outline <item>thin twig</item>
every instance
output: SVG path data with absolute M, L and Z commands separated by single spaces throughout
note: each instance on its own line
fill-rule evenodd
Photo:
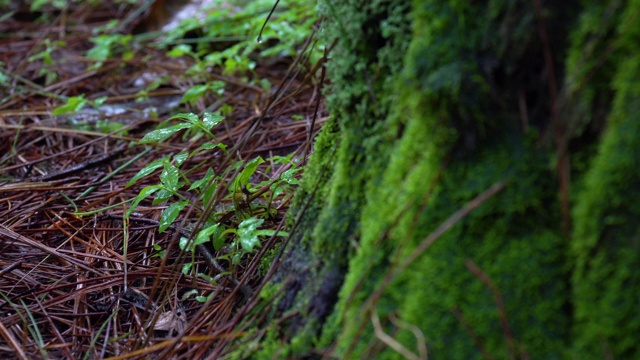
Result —
M 392 337 L 385 333 L 382 327 L 376 310 L 374 309 L 371 315 L 371 321 L 374 328 L 374 332 L 377 338 L 407 359 L 412 360 L 420 360 L 427 359 L 426 357 L 422 358 L 415 354 L 409 350 L 396 340 Z
M 388 285 L 396 276 L 405 270 L 410 265 L 421 255 L 438 239 L 448 230 L 457 223 L 482 204 L 506 187 L 507 181 L 502 181 L 495 184 L 469 202 L 462 208 L 453 214 L 424 239 L 408 257 L 392 272 L 390 277 L 383 283 Z
M 551 117 L 551 123 L 555 133 L 557 160 L 557 170 L 562 219 L 563 232 L 566 238 L 570 235 L 571 226 L 570 203 L 570 159 L 567 147 L 568 140 L 565 125 L 561 123 L 559 116 L 557 86 L 553 56 L 549 38 L 543 16 L 543 12 L 541 0 L 533 0 L 535 8 L 536 17 L 538 22 L 538 30 L 541 42 L 547 75 Z
M 33 240 L 27 237 L 17 233 L 4 225 L 0 224 L 0 235 L 1 235 L 24 244 L 41 250 L 53 256 L 61 259 L 69 263 L 79 267 L 95 274 L 96 270 L 86 265 L 75 258 L 64 254 L 60 252 L 53 248 L 47 246 L 38 241 Z
M 124 152 L 126 148 L 122 148 L 117 150 L 104 154 L 94 159 L 87 161 L 81 163 L 71 167 L 52 173 L 33 179 L 35 181 L 46 181 L 55 179 L 59 178 L 81 171 L 99 164 L 116 156 Z
M 417 346 L 419 353 L 419 357 L 422 359 L 428 359 L 428 350 L 426 345 L 426 341 L 423 333 L 418 327 L 412 324 L 405 322 L 398 318 L 392 313 L 389 317 L 389 319 L 395 326 L 406 329 L 413 333 L 415 337 L 417 342 Z
M 383 293 L 397 276 L 405 270 L 434 243 L 438 239 L 449 229 L 486 201 L 498 193 L 506 187 L 508 181 L 504 180 L 495 184 L 477 196 L 469 202 L 462 208 L 454 213 L 425 238 L 401 264 L 395 268 L 389 269 L 380 286 L 370 296 L 362 307 L 362 312 L 373 311 L 376 306 Z M 353 342 L 346 354 L 349 354 L 355 345 Z
M 201 256 L 207 259 L 214 268 L 221 273 L 229 271 L 221 266 L 213 254 L 208 250 L 204 244 L 198 244 L 196 247 Z M 234 285 L 239 286 L 242 293 L 247 298 L 251 296 L 253 292 L 248 286 L 244 285 L 240 286 L 238 280 L 229 275 L 228 277 Z M 139 222 L 159 226 L 160 222 L 156 220 L 147 218 L 129 216 L 128 219 L 134 222 Z M 179 233 L 182 236 L 190 239 L 192 235 L 189 231 L 174 225 L 171 225 L 167 228 Z M 111 219 L 120 221 L 124 220 L 124 216 L 108 213 L 104 213 L 101 219 Z
M 474 275 L 490 289 L 494 297 L 498 310 L 500 321 L 506 341 L 509 358 L 514 360 L 516 357 L 516 340 L 511 327 L 508 321 L 504 300 L 499 290 L 491 278 L 470 259 L 465 259 L 465 264 L 468 269 Z
M 28 360 L 30 357 L 25 354 L 23 347 L 15 338 L 4 325 L 0 320 L 0 334 L 7 342 L 15 352 L 19 359 L 24 360 Z

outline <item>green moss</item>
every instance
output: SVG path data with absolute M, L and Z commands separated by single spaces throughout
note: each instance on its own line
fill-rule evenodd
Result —
M 335 117 L 331 117 L 325 124 L 314 145 L 314 152 L 305 168 L 305 177 L 297 191 L 291 209 L 291 214 L 298 214 L 305 210 L 301 228 L 306 228 L 310 226 L 317 217 L 317 213 L 323 206 L 327 195 L 327 191 L 325 186 L 329 181 L 332 175 L 332 170 L 336 162 L 335 151 L 340 141 L 339 127 Z M 288 226 L 291 228 L 298 219 L 295 217 L 288 217 Z M 309 201 L 310 197 L 316 201 Z
M 271 249 L 266 252 L 263 257 L 260 261 L 258 268 L 260 272 L 262 277 L 264 277 L 272 266 L 278 253 L 281 251 L 282 243 L 278 243 Z
M 558 232 L 554 178 L 547 166 L 549 158 L 518 130 L 518 110 L 516 106 L 502 107 L 496 97 L 513 97 L 507 82 L 500 89 L 488 79 L 480 65 L 486 53 L 497 55 L 496 63 L 518 66 L 526 73 L 526 58 L 536 44 L 529 38 L 533 23 L 529 17 L 520 19 L 517 31 L 496 40 L 494 30 L 499 24 L 510 23 L 519 15 L 513 1 L 493 1 L 488 5 L 471 5 L 467 2 L 415 1 L 413 41 L 405 61 L 405 75 L 396 82 L 401 96 L 394 110 L 393 127 L 403 138 L 388 151 L 392 154 L 379 186 L 369 188 L 361 228 L 361 247 L 350 263 L 337 311 L 325 330 L 322 344 L 329 345 L 338 338 L 337 355 L 349 357 L 375 356 L 397 358 L 398 354 L 376 341 L 371 324 L 369 302 L 389 270 L 409 255 L 421 241 L 443 221 L 466 203 L 498 181 L 510 179 L 509 187 L 448 232 L 386 290 L 375 308 L 384 323 L 390 314 L 396 314 L 422 331 L 435 355 L 456 358 L 477 358 L 479 351 L 469 332 L 451 311 L 460 311 L 488 352 L 505 358 L 507 350 L 495 300 L 491 291 L 464 266 L 466 259 L 472 260 L 493 280 L 502 295 L 518 351 L 525 351 L 535 357 L 557 358 L 568 342 L 568 314 L 563 310 L 569 300 L 567 268 L 564 256 L 565 245 Z M 414 333 L 391 326 L 387 320 L 386 329 L 408 348 L 417 352 Z
M 327 24 L 323 31 L 329 44 L 336 38 L 338 42 L 332 51 L 328 74 L 332 81 L 327 100 L 332 111 L 332 119 L 324 128 L 316 144 L 315 151 L 305 171 L 305 176 L 292 208 L 293 219 L 306 209 L 288 247 L 289 252 L 275 281 L 289 281 L 287 292 L 278 302 L 278 307 L 298 313 L 286 326 L 284 338 L 288 338 L 290 351 L 295 357 L 309 352 L 327 316 L 332 310 L 337 292 L 341 285 L 352 246 L 358 241 L 361 212 L 365 201 L 365 188 L 381 177 L 386 159 L 390 153 L 381 146 L 387 131 L 384 125 L 390 105 L 397 99 L 385 75 L 397 73 L 402 67 L 402 58 L 409 34 L 406 18 L 410 4 L 400 0 L 390 2 L 326 1 L 322 6 L 333 24 Z M 313 201 L 306 205 L 310 197 Z
M 571 198 L 574 203 L 583 188 L 583 177 L 597 152 L 597 143 L 593 140 L 598 138 L 603 130 L 610 112 L 614 91 L 611 85 L 621 55 L 617 47 L 612 45 L 620 19 L 623 1 L 604 2 L 598 1 L 586 1 L 577 23 L 571 34 L 570 45 L 566 58 L 566 74 L 563 87 L 564 91 L 560 93 L 561 113 L 566 133 L 571 140 L 571 157 L 572 177 Z
M 506 341 L 498 314 L 498 309 L 493 292 L 465 267 L 465 261 L 473 261 L 492 281 L 500 292 L 505 304 L 506 313 L 517 347 L 526 351 L 534 358 L 554 358 L 568 342 L 568 315 L 562 309 L 568 301 L 567 272 L 564 256 L 564 242 L 558 234 L 552 214 L 545 214 L 547 204 L 554 203 L 552 182 L 542 160 L 532 156 L 515 160 L 509 167 L 506 161 L 512 149 L 495 149 L 474 160 L 472 164 L 449 168 L 441 183 L 442 188 L 435 194 L 437 198 L 418 215 L 416 240 L 423 240 L 444 215 L 452 214 L 456 209 L 453 205 L 462 203 L 510 172 L 514 179 L 527 179 L 523 181 L 511 181 L 506 189 L 477 210 L 441 238 L 388 290 L 389 296 L 399 303 L 397 310 L 403 318 L 422 329 L 428 339 L 432 354 L 454 358 L 481 358 L 470 332 L 452 312 L 459 311 L 489 353 L 499 357 L 506 357 Z M 406 332 L 399 339 L 410 345 L 412 335 Z M 410 233 L 399 231 L 394 238 L 400 240 Z M 407 292 L 402 289 L 413 289 L 410 296 L 398 296 Z M 509 172 L 510 166 L 517 168 Z
M 571 47 L 567 54 L 566 66 L 565 91 L 562 95 L 563 111 L 562 116 L 565 120 L 568 132 L 573 137 L 578 137 L 588 130 L 588 125 L 595 126 L 599 132 L 605 119 L 609 112 L 613 94 L 610 84 L 616 70 L 616 63 L 620 55 L 611 46 L 611 36 L 616 32 L 616 26 L 620 21 L 622 2 L 618 1 L 605 2 L 597 1 L 587 1 L 577 25 L 571 36 Z
M 337 161 L 333 172 L 334 176 L 327 195 L 328 202 L 319 218 L 313 234 L 315 252 L 323 259 L 340 259 L 344 266 L 346 248 L 336 250 L 336 238 L 349 238 L 356 232 L 360 221 L 360 212 L 364 202 L 364 187 L 380 178 L 385 160 L 389 154 L 381 145 L 385 131 L 384 123 L 390 105 L 397 100 L 387 76 L 397 73 L 402 66 L 401 55 L 407 43 L 407 21 L 408 4 L 402 1 L 381 2 L 337 1 L 326 1 L 327 13 L 334 25 L 328 24 L 325 29 L 330 39 L 339 39 L 332 53 L 328 74 L 333 84 L 328 96 L 329 105 L 339 122 L 342 137 L 341 145 L 337 151 Z
M 582 8 L 559 2 L 546 3 L 542 14 L 551 34 L 548 44 L 558 79 L 564 79 L 558 124 L 551 124 L 548 75 L 532 2 L 525 0 L 494 0 L 487 2 L 413 0 L 411 16 L 406 1 L 324 0 L 321 5 L 328 19 L 323 32 L 330 42 L 337 39 L 327 73 L 332 81 L 328 103 L 332 116 L 320 135 L 292 209 L 296 220 L 305 208 L 274 283 L 283 284 L 280 298 L 275 300 L 270 317 L 287 319 L 267 331 L 262 347 L 253 358 L 310 356 L 312 349 L 331 349 L 338 358 L 398 358 L 402 357 L 379 339 L 371 323 L 375 311 L 384 331 L 415 354 L 423 337 L 432 358 L 481 358 L 483 350 L 497 358 L 524 357 L 551 359 L 604 354 L 607 350 L 621 358 L 639 357 L 633 336 L 640 330 L 640 318 L 634 315 L 634 299 L 638 299 L 640 230 L 627 219 L 640 218 L 640 178 L 634 171 L 639 165 L 640 93 L 637 47 L 640 0 L 629 1 L 623 17 L 623 2 L 582 1 Z M 546 145 L 563 130 L 570 151 L 579 151 L 572 168 L 577 205 L 574 210 L 575 233 L 570 244 L 561 234 L 556 169 L 552 164 L 557 150 Z M 508 185 L 454 225 L 389 284 L 384 280 L 444 221 L 478 195 L 501 180 Z M 598 135 L 606 119 L 609 127 L 600 145 Z M 267 289 L 263 296 L 273 300 L 275 291 Z M 578 26 L 567 35 L 575 20 Z
M 553 185 L 543 158 L 531 154 L 515 159 L 510 156 L 516 148 L 492 148 L 468 163 L 449 167 L 424 207 L 414 206 L 382 240 L 376 223 L 383 215 L 371 219 L 372 237 L 364 236 L 361 251 L 353 261 L 343 295 L 345 309 L 343 321 L 345 343 L 341 349 L 345 351 L 362 323 L 370 331 L 368 315 L 361 310 L 369 295 L 379 287 L 380 281 L 393 258 L 384 257 L 410 241 L 409 248 L 397 256 L 399 262 L 442 221 L 474 196 L 503 178 L 510 177 L 525 180 L 512 183 L 500 194 L 483 206 L 440 239 L 386 291 L 377 308 L 381 317 L 394 313 L 423 331 L 432 354 L 456 358 L 475 358 L 480 356 L 470 334 L 454 315 L 451 309 L 459 309 L 491 354 L 506 357 L 506 346 L 495 300 L 490 290 L 464 266 L 468 258 L 478 265 L 494 282 L 504 298 L 507 315 L 519 347 L 535 357 L 554 358 L 568 343 L 568 314 L 563 309 L 569 299 L 563 241 L 556 230 L 554 212 L 548 212 L 548 204 L 554 203 Z M 424 194 L 429 185 L 429 181 L 418 186 L 418 179 L 429 179 L 417 172 L 410 175 L 416 188 L 400 186 L 411 194 Z M 413 333 L 404 331 L 396 338 L 411 349 L 416 349 Z M 373 336 L 366 331 L 357 342 L 356 354 L 366 349 Z M 386 199 L 387 203 L 402 207 L 406 201 Z
M 640 132 L 640 86 L 638 82 L 640 75 L 640 56 L 637 51 L 640 34 L 636 24 L 640 20 L 639 1 L 630 1 L 618 29 L 619 37 L 616 44 L 623 55 L 618 65 L 613 85 L 616 93 L 607 129 L 601 142 L 598 154 L 586 177 L 585 186 L 574 212 L 576 230 L 572 248 L 577 260 L 574 276 L 576 346 L 584 358 L 601 358 L 608 354 L 621 358 L 635 358 L 640 357 L 636 334 L 640 333 L 640 318 L 637 313 L 637 300 L 640 296 L 640 274 L 637 270 L 640 265 L 640 227 L 637 222 L 630 219 L 640 219 L 640 176 L 637 171 L 640 165 L 640 144 L 637 139 Z

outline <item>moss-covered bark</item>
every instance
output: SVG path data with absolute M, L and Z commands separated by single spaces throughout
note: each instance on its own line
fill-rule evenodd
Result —
M 589 1 L 541 2 L 525 0 L 495 0 L 484 2 L 425 0 L 360 1 L 324 0 L 321 6 L 326 19 L 324 34 L 329 41 L 337 40 L 329 65 L 331 119 L 318 140 L 292 213 L 300 219 L 274 282 L 279 289 L 270 316 L 287 320 L 268 330 L 255 359 L 271 355 L 297 357 L 328 351 L 341 358 L 400 358 L 412 355 L 459 359 L 532 357 L 545 359 L 613 355 L 627 358 L 640 356 L 634 336 L 640 329 L 640 317 L 633 311 L 638 299 L 638 246 L 640 178 L 635 170 L 640 161 L 638 108 L 640 64 L 639 1 Z M 437 239 L 434 231 L 470 202 L 475 210 L 457 217 Z M 571 219 L 563 218 L 562 205 L 569 198 L 575 205 Z M 488 189 L 500 189 L 476 204 L 476 197 Z M 562 227 L 572 223 L 574 231 L 569 236 Z
M 577 260 L 573 279 L 574 289 L 576 344 L 582 358 L 602 358 L 604 354 L 618 358 L 640 358 L 640 348 L 637 335 L 640 331 L 640 318 L 637 305 L 640 300 L 640 182 L 640 94 L 640 53 L 637 46 L 640 42 L 640 1 L 631 1 L 622 9 L 611 50 L 617 58 L 613 80 L 614 97 L 607 123 L 607 128 L 598 146 L 598 153 L 586 174 L 584 187 L 578 198 L 574 213 L 575 227 L 572 250 Z
M 333 323 L 325 328 L 326 345 L 338 338 L 336 351 L 342 356 L 355 357 L 376 353 L 380 357 L 397 357 L 398 353 L 380 342 L 374 334 L 372 319 L 379 317 L 384 330 L 404 347 L 417 354 L 421 341 L 435 354 L 452 358 L 482 358 L 479 349 L 500 357 L 526 352 L 535 357 L 551 358 L 568 345 L 569 315 L 564 308 L 568 301 L 568 269 L 565 258 L 566 242 L 560 236 L 554 175 L 544 148 L 534 142 L 535 132 L 523 130 L 517 95 L 543 98 L 530 105 L 529 114 L 541 129 L 545 128 L 544 120 L 533 118 L 536 113 L 549 117 L 550 104 L 544 100 L 543 61 L 532 57 L 539 51 L 535 20 L 525 2 L 494 1 L 487 4 L 472 5 L 467 2 L 415 1 L 413 13 L 413 40 L 397 85 L 402 94 L 396 106 L 393 121 L 404 128 L 399 141 L 388 148 L 392 155 L 380 186 L 369 191 L 363 214 L 361 249 L 352 260 Z M 381 286 L 386 275 L 413 252 L 438 225 L 484 190 L 501 181 L 507 181 L 507 188 L 451 229 L 383 290 Z M 393 316 L 421 330 L 420 336 L 391 322 Z M 484 273 L 496 288 L 495 292 L 480 279 Z M 498 309 L 496 293 L 504 300 L 504 309 Z M 500 311 L 504 311 L 508 324 L 501 323 Z M 377 302 L 370 295 L 384 291 Z M 566 16 L 560 9 L 553 16 Z
M 362 209 L 366 200 L 364 194 L 367 188 L 378 186 L 389 153 L 385 138 L 387 116 L 396 100 L 394 79 L 402 69 L 403 57 L 410 39 L 410 23 L 407 19 L 411 4 L 403 0 L 366 2 L 352 0 L 321 3 L 323 14 L 332 20 L 322 29 L 328 44 L 338 38 L 337 45 L 332 52 L 327 74 L 333 84 L 329 90 L 328 100 L 333 116 L 325 126 L 314 147 L 314 153 L 305 171 L 305 179 L 299 189 L 291 213 L 291 218 L 299 221 L 273 283 L 281 287 L 272 316 L 288 318 L 279 334 L 267 333 L 269 339 L 278 338 L 290 342 L 290 346 L 283 348 L 276 339 L 275 344 L 265 340 L 263 350 L 253 354 L 255 358 L 265 358 L 275 353 L 280 357 L 307 354 L 318 336 L 327 317 L 334 309 L 338 294 L 348 270 L 348 262 L 359 243 Z

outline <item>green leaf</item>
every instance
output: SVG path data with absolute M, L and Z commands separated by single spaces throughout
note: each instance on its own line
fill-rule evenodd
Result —
M 189 275 L 190 272 L 193 265 L 192 261 L 187 263 L 185 263 L 182 268 L 181 271 L 184 275 Z
M 211 185 L 206 187 L 203 192 L 200 198 L 203 204 L 209 204 L 215 193 L 217 189 L 218 185 L 215 181 Z
M 33 2 L 31 4 L 30 11 L 33 12 L 39 11 L 39 10 L 50 1 L 47 0 L 33 0 Z
M 211 240 L 213 241 L 212 242 L 215 250 L 218 251 L 222 248 L 225 242 L 226 236 L 227 238 L 227 233 L 225 232 L 221 232 Z
M 295 153 L 290 153 L 289 155 L 285 156 L 281 156 L 275 155 L 267 159 L 269 160 L 269 161 L 274 163 L 275 164 L 284 164 L 292 162 L 291 160 L 294 154 Z
M 188 201 L 178 201 L 170 205 L 163 211 L 159 221 L 159 232 L 161 233 L 165 231 L 175 220 L 179 214 L 184 208 L 188 203 Z
M 162 203 L 172 197 L 175 193 L 166 189 L 164 186 L 158 185 L 161 189 L 156 195 L 153 201 L 152 200 L 152 205 L 157 205 Z
M 196 189 L 200 189 L 206 187 L 211 181 L 214 175 L 212 168 L 208 168 L 206 173 L 204 177 L 192 183 L 188 190 L 189 191 Z
M 194 125 L 199 121 L 197 115 L 193 113 L 180 113 L 175 115 L 168 119 L 169 120 L 179 119 L 184 120 L 193 125 Z
M 195 241 L 195 245 L 200 245 L 210 241 L 211 236 L 218 231 L 219 224 L 213 224 L 215 225 L 210 226 L 199 231 L 196 237 Z
M 51 114 L 53 116 L 70 113 L 75 113 L 80 110 L 86 105 L 88 104 L 88 100 L 84 99 L 84 95 L 70 97 L 65 104 L 58 107 L 53 110 Z
M 193 241 L 191 241 L 186 237 L 181 237 L 179 241 L 179 246 L 182 251 L 193 251 L 194 247 L 193 245 Z
M 205 112 L 203 116 L 203 121 L 206 130 L 210 130 L 225 119 L 224 116 L 219 115 L 207 112 Z
M 288 188 L 290 188 L 290 186 L 286 185 L 283 186 L 281 182 L 277 182 L 272 185 L 270 189 L 271 191 L 271 199 L 277 198 L 279 196 L 285 192 L 285 187 Z
M 92 28 L 91 32 L 94 36 L 100 33 L 107 33 L 115 29 L 120 23 L 121 22 L 117 19 L 112 19 L 104 25 L 95 27 Z
M 209 89 L 213 91 L 218 95 L 222 96 L 224 93 L 225 82 L 221 81 L 214 81 L 210 83 L 209 84 Z
M 167 56 L 172 57 L 178 57 L 182 56 L 186 54 L 190 54 L 192 49 L 190 48 L 192 47 L 186 44 L 181 44 L 176 46 L 173 49 L 167 53 Z
M 217 142 L 217 140 L 213 140 L 215 141 L 205 143 L 200 146 L 195 150 L 192 152 L 192 156 L 198 152 L 204 150 L 209 150 L 217 148 L 220 148 L 226 154 L 227 154 L 226 150 L 227 146 L 225 144 Z
M 256 217 L 252 217 L 240 222 L 237 233 L 239 242 L 245 252 L 252 252 L 254 248 L 260 246 L 260 242 L 258 238 L 257 230 L 260 225 L 264 222 L 264 220 Z
M 166 250 L 165 250 L 158 244 L 153 244 L 153 247 L 154 249 L 157 253 L 153 255 L 154 257 L 163 258 L 166 254 Z
M 281 179 L 286 182 L 293 185 L 300 183 L 298 182 L 300 181 L 293 176 L 298 172 L 302 170 L 293 168 L 286 171 L 281 174 Z
M 175 125 L 169 127 L 152 131 L 146 134 L 139 142 L 139 144 L 145 144 L 153 142 L 160 142 L 165 140 L 178 131 L 184 129 L 192 127 L 194 125 L 187 123 L 183 123 Z
M 196 295 L 198 294 L 198 290 L 194 289 L 192 289 L 186 292 L 181 296 L 181 300 L 184 301 L 190 298 L 191 296 Z
M 140 202 L 146 198 L 162 188 L 160 185 L 152 185 L 144 188 L 139 193 L 134 200 L 131 206 L 127 211 L 126 215 L 128 218 L 135 209 L 136 209 Z
M 196 153 L 203 150 L 209 150 L 214 149 L 218 146 L 216 144 L 209 142 L 207 142 L 198 147 L 193 153 L 195 154 Z
M 284 237 L 288 237 L 289 235 L 289 233 L 284 231 L 278 231 L 277 234 L 275 230 L 266 229 L 262 229 L 264 230 L 258 230 L 256 231 L 256 235 L 261 236 L 271 237 L 275 235 L 277 236 Z
M 185 103 L 193 101 L 198 99 L 205 94 L 208 89 L 209 91 L 209 86 L 206 84 L 202 84 L 200 85 L 196 85 L 191 88 L 185 93 L 180 101 L 180 103 Z
M 252 217 L 250 218 L 245 220 L 240 223 L 238 229 L 240 234 L 240 231 L 251 232 L 255 232 L 258 228 L 264 221 L 265 220 L 257 217 Z
M 111 51 L 113 44 L 117 41 L 117 36 L 113 35 L 100 35 L 89 40 L 95 44 L 93 48 L 87 51 L 86 56 L 91 59 L 99 61 L 103 61 L 108 59 L 111 55 Z
M 92 105 L 97 108 L 104 104 L 108 99 L 108 97 L 106 96 L 101 96 L 103 97 L 99 97 L 92 101 Z
M 218 278 L 218 276 L 214 277 L 202 273 L 198 273 L 197 276 L 199 278 L 203 279 L 208 282 L 212 284 L 212 285 L 216 285 L 216 278 Z
M 202 150 L 208 150 L 218 148 L 222 150 L 226 154 L 227 145 L 226 145 L 222 143 L 216 141 L 218 140 L 213 140 L 212 142 L 208 142 L 203 144 L 199 147 L 193 152 L 194 154 Z
M 179 166 L 188 158 L 189 154 L 188 152 L 183 152 L 176 154 L 173 159 L 176 165 Z
M 174 192 L 178 190 L 178 184 L 180 173 L 177 167 L 169 163 L 165 163 L 164 169 L 160 175 L 160 180 L 165 186 L 168 191 L 172 191 Z
M 235 188 L 234 190 L 238 190 L 244 186 L 248 183 L 251 177 L 255 172 L 260 164 L 264 163 L 263 158 L 259 156 L 253 159 L 247 163 L 245 167 L 242 171 L 236 178 L 234 182 Z
M 164 157 L 154 161 L 148 164 L 137 173 L 125 186 L 125 188 L 128 188 L 140 179 L 150 174 L 159 168 L 163 166 L 164 162 L 168 161 L 168 157 Z

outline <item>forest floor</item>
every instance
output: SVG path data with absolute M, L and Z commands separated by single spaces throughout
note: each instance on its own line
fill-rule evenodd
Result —
M 0 20 L 0 253 L 0 358 L 197 358 L 222 356 L 232 350 L 226 341 L 241 336 L 245 330 L 240 323 L 256 303 L 257 294 L 269 270 L 259 260 L 271 255 L 286 236 L 267 236 L 285 229 L 285 216 L 314 137 L 326 117 L 321 98 L 321 64 L 296 55 L 276 55 L 265 59 L 250 53 L 251 70 L 235 72 L 221 66 L 209 66 L 194 72 L 200 58 L 174 53 L 184 39 L 198 39 L 197 30 L 165 47 L 157 45 L 164 34 L 156 30 L 158 19 L 145 15 L 144 5 L 111 0 L 90 6 L 90 2 L 69 2 L 63 9 L 46 6 L 33 12 L 26 6 L 9 8 Z M 166 120 L 179 113 L 191 113 L 204 120 L 209 112 L 225 118 L 210 131 L 183 128 L 168 137 L 140 144 L 141 137 L 159 127 L 186 123 L 181 119 Z M 238 240 L 248 219 L 255 220 L 254 238 L 261 242 L 247 246 Z M 211 230 L 197 248 L 188 244 L 208 226 Z M 146 198 L 138 194 L 148 186 L 165 187 L 153 195 Z M 96 35 L 119 19 L 117 29 L 107 35 Z M 233 39 L 217 44 L 220 51 L 239 43 Z M 144 168 L 150 171 L 132 184 L 127 183 Z M 218 244 L 211 245 L 209 240 L 217 229 Z M 309 41 L 296 51 L 303 54 Z

